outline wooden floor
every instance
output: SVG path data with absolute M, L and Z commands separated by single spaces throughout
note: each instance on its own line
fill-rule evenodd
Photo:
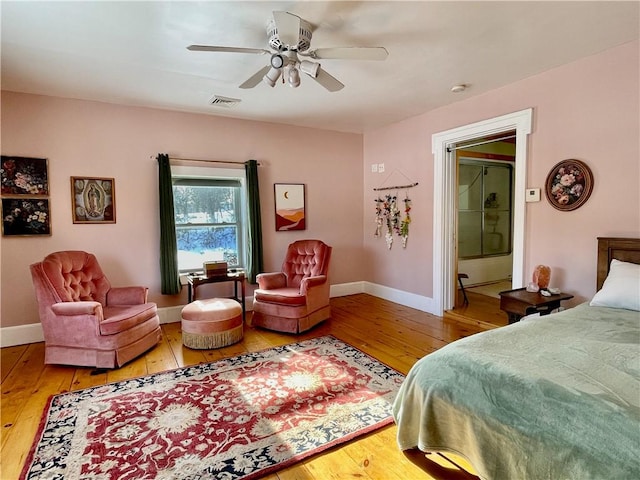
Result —
M 2 421 L 0 479 L 17 479 L 34 438 L 46 401 L 52 394 L 94 386 L 272 347 L 322 335 L 330 334 L 356 347 L 405 374 L 418 359 L 452 341 L 497 326 L 491 323 L 492 313 L 485 310 L 484 320 L 461 317 L 459 310 L 453 319 L 445 319 L 364 294 L 332 298 L 332 318 L 302 335 L 290 335 L 246 327 L 244 341 L 218 350 L 192 350 L 182 346 L 179 322 L 162 325 L 162 340 L 155 348 L 119 369 L 97 374 L 90 368 L 44 365 L 44 343 L 39 343 L 3 348 L 1 352 L 2 395 L 1 400 L 1 417 Z M 428 474 L 417 467 L 399 451 L 395 441 L 396 427 L 391 425 L 294 465 L 264 478 L 271 480 L 324 480 L 353 478 L 395 480 L 426 479 L 469 479 L 469 474 L 437 455 L 428 455 L 433 460 Z M 482 308 L 481 299 L 470 299 L 469 314 Z M 471 468 L 462 458 L 450 458 L 471 472 Z
M 508 325 L 508 317 L 506 313 L 499 309 L 500 299 L 468 291 L 467 292 L 468 303 L 464 304 L 462 301 L 462 294 L 458 291 L 458 301 L 454 309 L 445 312 L 444 316 L 445 320 L 449 321 L 466 323 L 482 329 L 490 329 Z

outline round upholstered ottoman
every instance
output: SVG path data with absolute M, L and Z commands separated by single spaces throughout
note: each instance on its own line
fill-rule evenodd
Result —
M 240 341 L 243 337 L 243 324 L 242 307 L 237 301 L 230 299 L 216 298 L 193 301 L 184 307 L 181 314 L 182 338 L 184 346 L 195 349 L 208 349 L 224 347 Z

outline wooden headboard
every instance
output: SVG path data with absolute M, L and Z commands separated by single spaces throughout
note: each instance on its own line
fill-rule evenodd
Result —
M 621 261 L 640 264 L 640 239 L 636 238 L 626 238 L 598 237 L 598 252 L 597 275 L 597 290 L 600 290 L 609 271 L 610 264 L 612 259 L 616 259 Z

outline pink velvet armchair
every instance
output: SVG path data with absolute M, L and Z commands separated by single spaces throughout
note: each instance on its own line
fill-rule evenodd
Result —
M 30 265 L 45 341 L 45 363 L 108 368 L 119 367 L 156 345 L 160 339 L 160 330 L 156 304 L 147 302 L 147 288 L 139 286 L 112 288 L 93 254 L 81 251 L 62 251 L 48 255 L 43 261 Z
M 258 288 L 254 293 L 252 325 L 282 332 L 295 333 L 303 332 L 329 318 L 331 314 L 329 301 L 330 287 L 328 279 L 328 272 L 332 248 L 319 240 L 299 240 L 289 245 L 281 272 L 265 273 L 257 275 Z

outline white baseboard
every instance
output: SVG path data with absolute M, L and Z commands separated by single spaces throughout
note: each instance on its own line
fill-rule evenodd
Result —
M 368 282 L 362 281 L 335 285 L 331 285 L 330 294 L 332 298 L 361 293 L 365 293 L 412 308 L 434 314 L 433 299 L 415 294 Z M 40 323 L 0 328 L 0 347 L 7 347 L 44 341 L 43 331 Z M 161 324 L 177 322 L 181 320 L 181 312 L 183 305 L 158 308 L 158 314 Z M 252 311 L 252 297 L 245 301 L 247 311 Z
M 179 306 L 165 307 L 158 308 L 158 315 L 160 324 L 174 323 L 175 322 L 181 321 L 181 311 L 184 305 L 177 305 Z
M 0 328 L 0 347 L 6 347 L 40 342 L 44 341 L 44 337 L 41 323 L 31 324 Z
M 395 303 L 429 313 L 437 315 L 433 298 L 427 297 L 412 293 L 368 282 L 364 282 L 364 293 L 391 301 Z
M 364 293 L 364 282 L 352 282 L 350 283 L 331 285 L 330 290 L 330 298 L 344 296 L 356 294 L 360 293 Z

